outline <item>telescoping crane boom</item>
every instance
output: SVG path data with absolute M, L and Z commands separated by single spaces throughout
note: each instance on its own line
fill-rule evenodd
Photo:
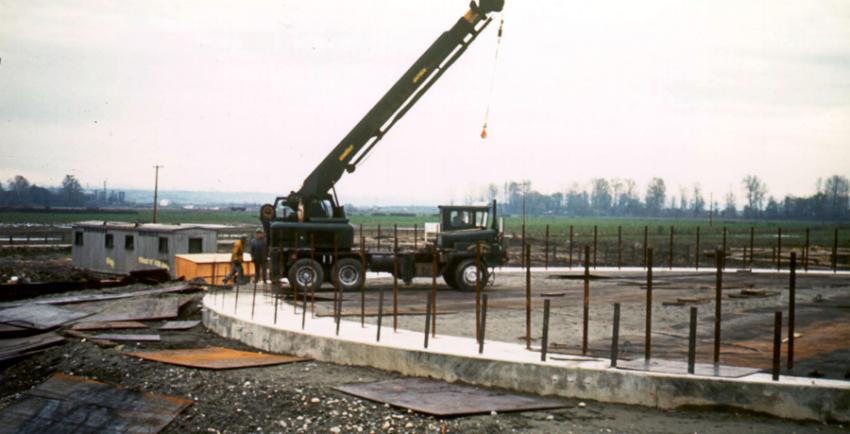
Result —
M 505 0 L 480 0 L 479 4 L 472 2 L 468 11 L 448 31 L 444 32 L 415 62 L 307 177 L 298 191 L 293 191 L 286 197 L 278 198 L 287 207 L 296 213 L 299 221 L 307 222 L 314 218 L 344 217 L 344 212 L 333 193 L 334 187 L 345 171 L 352 172 L 363 159 L 384 136 L 413 106 L 454 62 L 461 56 L 471 43 L 491 22 L 490 13 L 501 11 Z M 275 208 L 265 208 L 264 216 L 268 216 Z M 323 201 L 330 201 L 332 209 L 328 210 Z M 328 211 L 332 212 L 332 216 L 327 215 Z
M 448 30 L 442 33 L 305 179 L 300 189 L 261 207 L 260 216 L 270 247 L 272 280 L 287 274 L 291 284 L 304 288 L 322 284 L 327 275 L 346 289 L 363 284 L 364 267 L 388 272 L 388 260 L 398 264 L 400 256 L 372 255 L 357 261 L 350 256 L 354 232 L 336 195 L 335 185 L 346 171 L 353 172 L 364 158 L 386 134 L 416 103 L 462 54 L 491 21 L 490 13 L 502 11 L 504 0 L 480 0 L 471 2 L 469 10 Z M 487 207 L 441 207 L 444 229 L 460 231 L 454 234 L 446 233 L 441 238 L 441 245 L 434 248 L 461 253 L 442 256 L 441 271 L 448 281 L 463 280 L 469 288 L 469 276 L 476 276 L 475 271 L 470 272 L 469 252 L 472 245 L 484 243 L 485 253 L 491 256 L 472 268 L 500 263 L 503 257 L 496 225 L 494 202 L 491 214 Z M 407 281 L 416 275 L 415 269 L 421 261 L 430 261 L 430 253 L 420 252 L 404 256 L 401 270 L 395 270 Z M 309 248 L 310 258 L 304 257 L 305 248 Z M 488 228 L 487 216 L 493 217 Z M 317 253 L 321 261 L 314 259 Z

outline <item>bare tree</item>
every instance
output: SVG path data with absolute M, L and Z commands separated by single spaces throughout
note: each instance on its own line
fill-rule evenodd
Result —
M 725 201 L 725 206 L 723 212 L 723 216 L 727 218 L 733 218 L 737 216 L 736 199 L 733 191 L 731 190 L 726 194 Z
M 831 218 L 838 219 L 848 213 L 848 205 L 850 205 L 850 182 L 846 177 L 838 175 L 833 175 L 826 180 L 823 184 L 823 192 L 827 198 L 831 206 Z
M 606 214 L 610 209 L 612 202 L 612 198 L 610 190 L 610 186 L 607 180 L 603 178 L 597 178 L 592 181 L 591 204 L 594 210 Z
M 647 186 L 646 197 L 645 199 L 647 211 L 652 215 L 659 215 L 666 201 L 666 187 L 663 179 L 654 177 Z
M 747 204 L 744 210 L 745 215 L 749 217 L 755 217 L 762 211 L 767 191 L 767 185 L 761 179 L 754 175 L 746 175 L 742 181 L 747 200 Z
M 702 195 L 701 187 L 698 183 L 693 185 L 693 199 L 691 204 L 691 208 L 693 212 L 695 217 L 699 216 L 704 212 L 705 206 L 705 201 Z

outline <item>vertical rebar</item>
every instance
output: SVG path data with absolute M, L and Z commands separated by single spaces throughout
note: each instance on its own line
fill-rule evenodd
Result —
M 808 272 L 809 257 L 810 241 L 810 229 L 807 227 L 805 230 L 805 241 L 803 255 L 803 262 L 804 272 Z
M 696 228 L 696 235 L 695 258 L 695 266 L 696 270 L 699 270 L 701 256 L 700 237 L 700 228 L 698 225 Z
M 615 303 L 614 306 L 612 339 L 610 359 L 611 359 L 611 367 L 615 367 L 617 366 L 619 347 L 619 337 L 620 315 L 620 303 Z
M 212 266 L 212 276 L 211 280 L 210 285 L 216 285 L 216 278 L 217 266 L 217 262 L 213 261 Z
M 426 313 L 425 318 L 424 341 L 424 348 L 428 349 L 430 333 L 431 316 L 432 304 L 431 306 L 432 301 L 429 293 L 426 297 Z
M 725 258 L 727 250 L 727 227 L 723 225 L 722 230 L 722 247 L 723 257 Z M 725 260 L 722 265 L 722 266 L 725 271 Z
M 834 230 L 834 236 L 831 261 L 832 268 L 834 273 L 837 273 L 837 269 L 838 247 L 838 230 L 837 226 Z
M 645 354 L 645 361 L 648 363 L 651 358 L 651 339 L 652 317 L 652 277 L 653 255 L 652 248 L 647 248 L 647 278 L 646 301 L 645 330 L 645 346 L 644 350 Z
M 240 290 L 240 288 L 238 284 L 238 280 L 235 286 L 235 292 L 234 311 L 233 309 L 234 315 L 237 311 L 239 294 Z M 238 275 L 233 279 L 238 279 Z
M 750 242 L 749 247 L 750 253 L 749 264 L 749 268 L 752 270 L 754 263 L 754 248 L 755 242 L 754 244 L 755 234 L 754 227 L 750 227 Z
M 524 252 L 526 248 L 527 244 L 526 235 L 526 229 L 527 231 L 525 220 L 525 216 L 523 216 L 523 221 L 521 229 L 522 243 L 522 251 Z M 522 266 L 526 266 L 526 257 L 521 255 Z
M 778 228 L 777 243 L 777 261 L 776 263 L 777 271 L 781 270 L 782 254 L 782 228 L 780 227 Z
M 716 282 L 714 331 L 713 361 L 715 365 L 719 365 L 720 361 L 721 323 L 722 305 L 722 288 L 723 266 L 723 259 L 722 252 L 718 249 L 716 252 Z
M 796 281 L 796 252 L 791 252 L 790 257 L 789 280 L 789 301 L 788 324 L 787 365 L 787 369 L 790 370 L 794 368 L 795 318 L 795 313 Z
M 414 241 L 414 251 L 418 250 L 418 226 L 415 222 L 414 224 L 414 237 L 413 235 Z
M 593 266 L 594 270 L 596 269 L 597 265 L 597 258 L 598 236 L 598 229 L 597 225 L 594 225 L 593 230 Z
M 393 287 L 392 291 L 393 305 L 393 331 L 397 333 L 398 319 L 398 276 L 399 272 L 398 255 L 398 251 L 397 238 L 393 250 Z
M 311 232 L 310 237 L 310 257 L 311 261 L 315 261 L 315 234 Z M 310 307 L 312 318 L 315 318 L 315 293 L 316 285 L 312 286 L 310 291 L 311 297 L 311 307 Z
M 645 268 L 647 268 L 649 263 L 648 260 L 649 255 L 648 238 L 648 226 L 645 225 L 644 229 L 643 250 L 643 264 Z
M 541 347 L 541 361 L 546 361 L 546 359 L 548 348 L 549 317 L 550 311 L 550 300 L 545 298 L 544 303 L 544 308 L 543 325 Z
M 476 255 L 475 259 L 476 275 L 475 285 L 476 285 L 475 309 L 476 327 L 476 339 L 480 340 L 480 314 L 481 292 L 481 257 L 481 245 L 480 241 L 476 241 Z
M 544 245 L 544 269 L 548 270 L 549 260 L 549 224 L 546 224 L 545 228 Z
M 365 240 L 361 237 L 360 248 L 361 272 L 363 276 L 363 283 L 360 284 L 360 310 L 361 328 L 365 328 L 365 285 L 366 263 L 366 259 L 364 242 Z
M 431 328 L 432 335 L 436 337 L 436 328 L 437 306 L 437 300 L 436 296 L 437 292 L 437 282 L 436 278 L 438 269 L 438 252 L 437 247 L 435 242 L 434 248 L 432 254 L 432 284 L 430 298 L 431 296 L 431 304 L 433 311 L 431 319 L 432 323 Z
M 341 315 L 343 304 L 343 298 L 340 293 L 337 304 L 338 306 L 336 312 L 336 336 L 340 335 L 339 334 L 342 314 Z
M 384 292 L 380 290 L 379 295 L 378 309 L 377 328 L 377 332 L 376 341 L 380 343 L 381 334 L 381 330 L 383 315 L 383 308 Z
M 376 242 L 377 244 L 376 251 L 380 252 L 381 246 L 381 226 L 379 223 L 377 226 L 377 233 Z
M 251 318 L 253 321 L 254 317 L 255 309 L 256 296 L 257 286 L 257 282 L 254 282 L 252 300 Z
M 479 354 L 482 354 L 484 346 L 486 330 L 486 325 L 487 311 L 488 299 L 487 294 L 484 294 L 482 301 L 482 314 L 480 330 L 479 350 Z
M 278 311 L 278 307 L 279 299 L 281 295 L 274 292 L 273 291 L 272 295 L 275 300 L 274 309 L 274 321 L 273 319 L 274 324 L 277 324 Z
M 589 302 L 590 294 L 589 290 L 590 284 L 589 259 L 589 247 L 585 245 L 584 258 L 583 295 L 583 312 L 582 335 L 582 355 L 587 355 L 588 339 L 589 317 Z
M 302 322 L 301 326 L 302 330 L 304 330 L 306 322 L 307 302 L 307 298 L 305 293 L 303 297 L 302 310 Z
M 573 253 L 574 231 L 574 227 L 573 225 L 569 225 L 569 250 L 568 254 L 569 258 L 568 267 L 570 269 L 572 268 L 573 258 Z
M 688 374 L 694 374 L 695 368 L 696 335 L 697 325 L 697 307 L 691 307 L 690 310 L 689 344 L 688 347 Z
M 781 339 L 782 317 L 782 311 L 776 311 L 774 318 L 774 328 L 773 351 L 772 376 L 773 381 L 778 381 L 780 376 L 781 354 Z
M 670 225 L 669 246 L 669 255 L 668 266 L 669 270 L 672 270 L 674 261 L 674 226 Z
M 526 265 L 526 270 L 526 338 L 526 343 L 527 349 L 531 349 L 531 282 L 530 265 Z M 526 251 L 525 249 L 524 256 L 529 259 L 531 250 L 530 246 L 526 246 Z M 525 262 L 530 263 L 530 260 Z
M 618 224 L 618 230 L 617 253 L 617 266 L 618 270 L 621 269 L 622 263 L 622 226 Z

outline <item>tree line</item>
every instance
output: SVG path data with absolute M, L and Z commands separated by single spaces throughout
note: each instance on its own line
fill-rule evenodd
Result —
M 0 181 L 0 207 L 34 207 L 38 208 L 61 207 L 73 207 L 96 206 L 111 204 L 119 204 L 124 202 L 123 193 L 113 191 L 109 196 L 105 191 L 97 190 L 90 193 L 85 192 L 79 181 L 74 176 L 69 174 L 64 177 L 60 187 L 45 187 L 34 184 L 21 175 L 17 175 L 7 181 L 5 188 Z
M 756 175 L 747 175 L 740 182 L 743 204 L 740 208 L 734 191 L 727 192 L 723 198 L 706 198 L 699 184 L 671 191 L 662 178 L 654 178 L 641 190 L 633 179 L 616 179 L 596 178 L 583 188 L 576 183 L 563 191 L 547 194 L 534 190 L 529 180 L 505 182 L 502 186 L 492 183 L 477 196 L 469 195 L 464 199 L 468 203 L 487 200 L 499 200 L 503 212 L 510 214 L 547 215 L 695 218 L 707 218 L 711 215 L 723 218 L 840 220 L 850 218 L 850 182 L 847 177 L 839 175 L 817 180 L 813 195 L 800 197 L 789 195 L 779 198 L 769 194 L 767 184 Z

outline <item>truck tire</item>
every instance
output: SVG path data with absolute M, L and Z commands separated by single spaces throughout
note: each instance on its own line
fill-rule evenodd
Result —
M 295 262 L 289 271 L 288 278 L 290 285 L 296 288 L 300 291 L 307 292 L 312 292 L 321 287 L 324 277 L 323 271 L 321 265 L 315 260 L 307 258 L 302 258 Z
M 333 283 L 342 291 L 359 291 L 365 283 L 365 274 L 360 260 L 352 258 L 343 258 L 336 262 L 331 270 Z
M 474 259 L 467 259 L 458 263 L 454 271 L 454 279 L 456 286 L 456 288 L 462 291 L 476 291 L 476 267 Z M 489 278 L 488 271 L 485 264 L 481 263 L 482 267 L 480 269 L 480 283 L 482 290 L 485 286 Z

